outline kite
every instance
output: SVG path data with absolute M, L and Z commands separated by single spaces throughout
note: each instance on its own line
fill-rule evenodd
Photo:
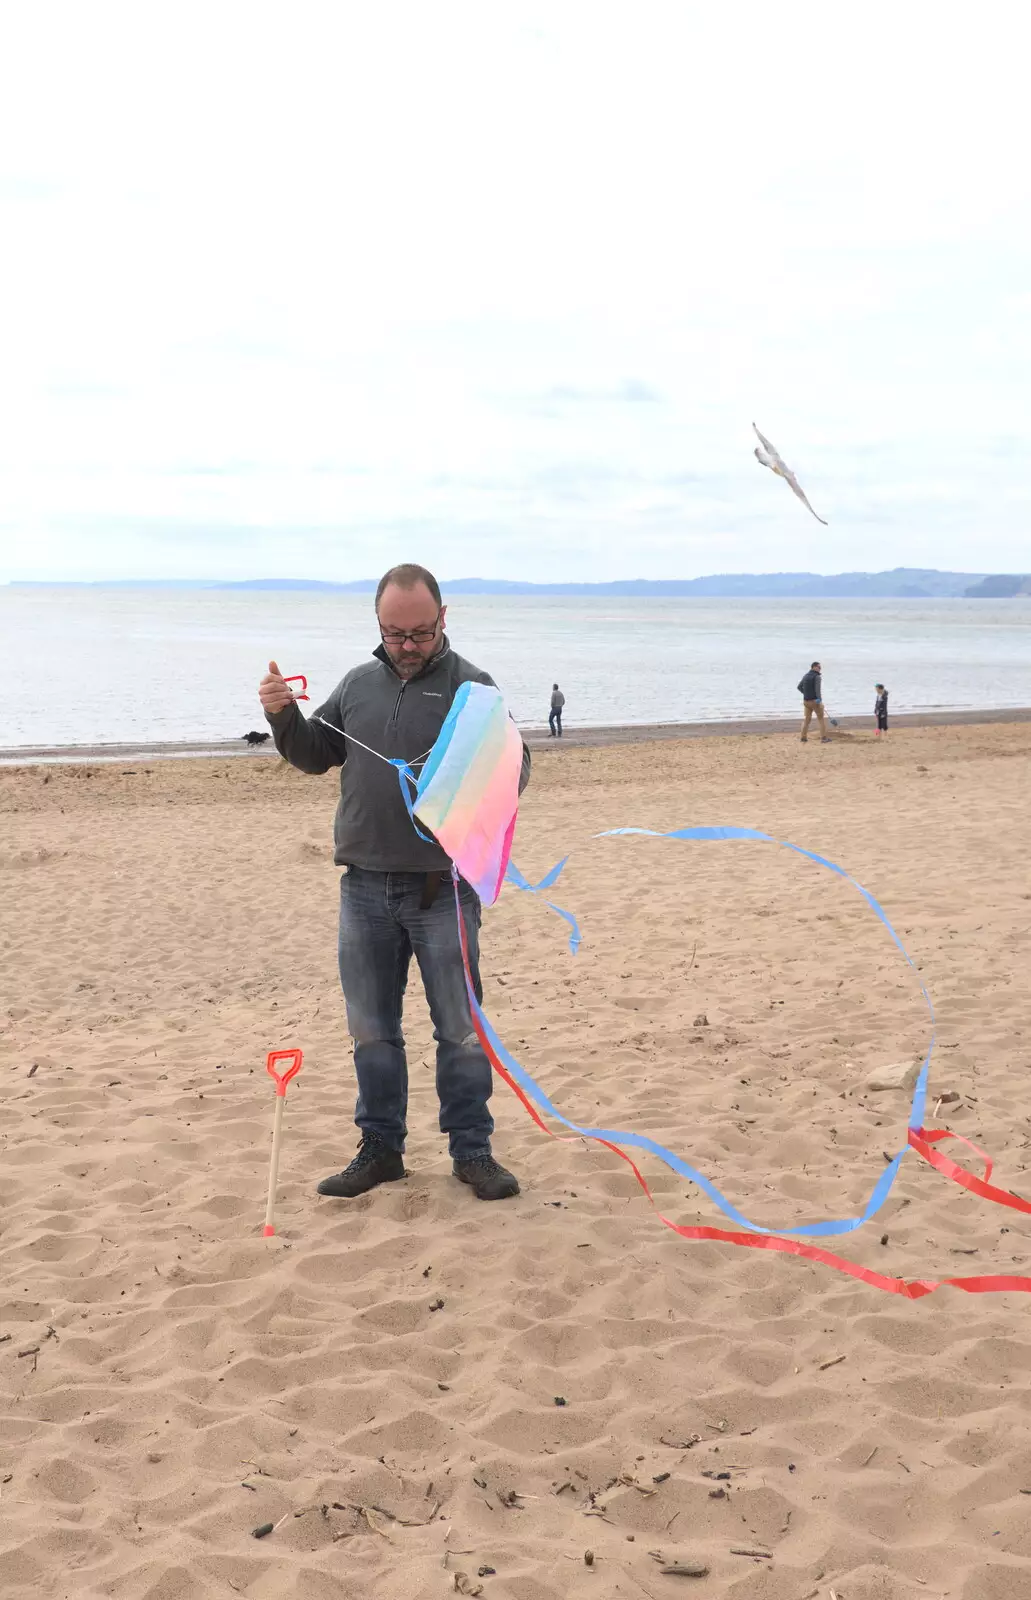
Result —
M 458 930 L 467 992 L 475 1032 L 488 1059 L 541 1130 L 554 1138 L 586 1138 L 603 1146 L 629 1165 L 661 1222 L 681 1237 L 791 1254 L 832 1268 L 880 1290 L 915 1301 L 947 1285 L 968 1293 L 1031 1292 L 1031 1277 L 1011 1273 L 910 1281 L 892 1277 L 835 1254 L 810 1240 L 849 1234 L 868 1223 L 885 1204 L 908 1150 L 970 1193 L 1030 1217 L 1031 1202 L 992 1183 L 992 1160 L 962 1135 L 924 1126 L 929 1069 L 934 1045 L 934 1010 L 925 985 L 918 980 L 933 1031 L 914 1091 L 904 1144 L 880 1174 L 858 1215 L 777 1228 L 747 1218 L 702 1173 L 654 1139 L 631 1131 L 584 1127 L 568 1119 L 504 1045 L 478 999 L 469 964 L 466 932 L 458 892 L 459 877 L 466 878 L 487 905 L 494 904 L 504 881 L 533 894 L 552 887 L 565 865 L 565 859 L 534 885 L 509 860 L 517 812 L 523 743 L 495 687 L 467 682 L 461 686 L 440 734 L 417 776 L 412 763 L 369 752 L 395 767 L 413 826 L 424 823 L 451 858 Z M 735 1227 L 681 1226 L 659 1212 L 646 1180 L 625 1146 L 648 1152 L 704 1193 Z M 640 834 L 675 840 L 744 840 L 780 845 L 831 872 L 858 892 L 883 924 L 906 963 L 915 965 L 879 902 L 842 867 L 806 849 L 748 827 L 708 826 L 678 829 L 664 835 L 637 828 L 612 829 L 600 838 Z M 985 1175 L 980 1179 L 933 1147 L 946 1139 L 959 1139 L 985 1162 Z M 547 902 L 570 925 L 570 948 L 575 952 L 581 937 L 575 917 Z M 543 1117 L 553 1118 L 570 1131 L 557 1136 Z
M 451 860 L 454 868 L 488 907 L 495 903 L 506 875 L 516 823 L 523 752 L 521 737 L 496 686 L 469 681 L 460 685 L 442 729 L 430 751 L 422 758 L 411 761 L 388 758 L 319 716 L 318 722 L 395 768 L 407 810 L 420 837 L 429 839 L 418 826 L 421 821 Z
M 521 738 L 496 687 L 466 681 L 459 688 L 441 731 L 423 765 L 410 810 L 430 831 L 486 906 L 496 903 L 508 867 L 517 814 L 523 751 Z
M 821 524 L 827 526 L 826 521 L 815 512 L 798 482 L 792 470 L 788 468 L 771 442 L 764 437 L 753 421 L 753 428 L 760 441 L 761 448 L 756 448 L 754 453 L 760 464 L 767 467 L 786 481 L 794 493 Z

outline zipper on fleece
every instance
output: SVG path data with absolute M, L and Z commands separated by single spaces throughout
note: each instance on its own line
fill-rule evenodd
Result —
M 406 681 L 402 679 L 391 719 L 392 723 L 396 724 L 401 706 L 403 696 L 406 686 Z

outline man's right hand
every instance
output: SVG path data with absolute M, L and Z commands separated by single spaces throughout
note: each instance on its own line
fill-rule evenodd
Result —
M 259 687 L 259 698 L 264 711 L 273 714 L 284 710 L 295 703 L 295 697 L 282 675 L 275 661 L 270 661 L 268 674 L 262 678 Z

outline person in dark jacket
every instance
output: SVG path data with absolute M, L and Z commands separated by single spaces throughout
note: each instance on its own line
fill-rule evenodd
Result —
M 565 697 L 556 682 L 553 686 L 551 697 L 549 717 L 549 731 L 551 736 L 562 737 L 562 713 L 565 702 Z
M 502 1199 L 519 1193 L 517 1178 L 494 1160 L 490 1145 L 494 1124 L 487 1106 L 493 1088 L 491 1066 L 475 1034 L 465 981 L 448 857 L 435 841 L 422 840 L 411 822 L 391 759 L 419 763 L 436 741 L 460 684 L 469 681 L 492 685 L 490 676 L 454 652 L 445 631 L 446 611 L 436 579 L 424 568 L 409 563 L 391 569 L 379 583 L 375 604 L 381 642 L 370 660 L 349 672 L 307 721 L 273 660 L 258 692 L 278 750 L 298 770 L 316 775 L 340 767 L 340 796 L 334 825 L 335 863 L 342 868 L 338 957 L 358 1087 L 355 1121 L 362 1137 L 357 1154 L 346 1169 L 319 1182 L 318 1193 L 347 1199 L 405 1175 L 403 1155 L 407 1131 L 408 1074 L 402 1026 L 402 1005 L 411 958 L 418 962 L 434 1026 L 440 1129 L 448 1135 L 454 1175 L 484 1200 Z M 459 897 L 475 993 L 481 995 L 478 965 L 480 902 L 470 885 L 460 881 Z M 524 744 L 520 793 L 530 777 L 530 756 Z M 333 732 L 319 717 L 349 736 Z
M 888 726 L 888 692 L 883 684 L 876 684 L 875 689 L 876 695 L 874 712 L 876 725 L 875 737 L 887 736 Z
M 809 671 L 804 674 L 797 687 L 803 698 L 804 706 L 804 715 L 801 736 L 802 742 L 807 742 L 810 722 L 815 714 L 820 730 L 821 742 L 831 742 L 827 727 L 822 699 L 822 669 L 819 662 L 813 662 Z

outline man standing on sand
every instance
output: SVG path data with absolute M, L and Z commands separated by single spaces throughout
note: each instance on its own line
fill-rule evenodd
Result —
M 517 1178 L 494 1160 L 490 1146 L 494 1123 L 487 1106 L 493 1088 L 491 1067 L 474 1031 L 465 983 L 448 857 L 436 843 L 420 839 L 408 814 L 394 768 L 370 752 L 416 764 L 436 742 L 460 683 L 494 684 L 490 676 L 455 653 L 444 630 L 446 611 L 436 579 L 419 565 L 393 567 L 378 584 L 375 606 L 381 641 L 372 660 L 351 670 L 307 721 L 273 660 L 258 692 L 278 750 L 295 768 L 315 775 L 340 766 L 340 796 L 334 825 L 335 863 L 342 868 L 338 956 L 358 1086 L 355 1120 L 362 1139 L 350 1166 L 318 1183 L 319 1194 L 351 1198 L 404 1175 L 408 1081 L 401 1008 L 412 954 L 419 965 L 437 1040 L 436 1075 L 441 1131 L 448 1134 L 454 1175 L 484 1201 L 518 1195 Z M 474 988 L 479 999 L 478 946 L 480 903 L 471 887 L 461 880 L 459 895 Z M 321 716 L 369 749 L 341 737 L 316 720 Z M 520 793 L 529 779 L 530 757 L 524 745 Z
M 809 671 L 804 674 L 797 687 L 803 697 L 804 713 L 801 741 L 807 742 L 810 723 L 815 713 L 818 723 L 822 742 L 831 742 L 827 727 L 822 699 L 822 669 L 819 662 L 813 662 Z
M 553 685 L 550 705 L 549 722 L 550 736 L 562 737 L 562 712 L 565 702 L 565 698 L 557 683 Z

